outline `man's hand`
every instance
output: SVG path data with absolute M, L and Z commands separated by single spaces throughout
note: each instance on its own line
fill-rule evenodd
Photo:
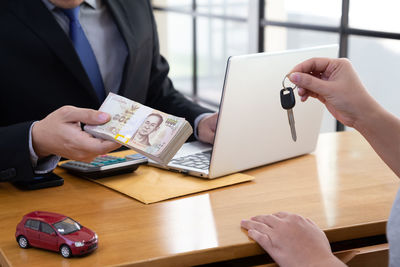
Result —
M 251 218 L 251 220 L 242 220 L 241 226 L 248 230 L 248 235 L 263 247 L 279 266 L 346 266 L 341 262 L 332 254 L 329 242 L 324 233 L 319 229 L 315 223 L 308 219 L 301 216 L 284 212 L 280 212 L 272 215 L 262 215 Z
M 207 116 L 200 121 L 198 125 L 198 137 L 200 141 L 208 143 L 213 144 L 214 140 L 218 115 L 218 113 L 214 113 Z
M 45 157 L 51 155 L 58 155 L 70 159 L 81 161 L 89 162 L 99 155 L 107 153 L 121 146 L 116 143 L 95 138 L 81 129 L 80 123 L 95 125 L 107 123 L 111 117 L 106 113 L 89 109 L 78 108 L 71 106 L 64 106 L 48 115 L 48 116 L 34 125 L 32 129 L 32 141 L 35 152 L 39 158 Z

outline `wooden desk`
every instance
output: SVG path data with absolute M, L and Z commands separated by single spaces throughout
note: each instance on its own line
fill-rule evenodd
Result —
M 249 239 L 245 231 L 240 228 L 240 220 L 254 215 L 285 211 L 299 213 L 312 219 L 326 232 L 330 241 L 334 242 L 384 234 L 386 222 L 399 185 L 398 179 L 380 159 L 358 133 L 353 132 L 321 134 L 316 152 L 311 154 L 245 172 L 256 177 L 254 181 L 159 203 L 147 205 L 91 182 L 70 176 L 62 187 L 27 192 L 22 192 L 7 183 L 0 183 L 0 245 L 1 251 L 0 262 L 4 265 L 10 263 L 14 266 L 36 265 L 45 266 L 88 266 L 111 265 L 158 266 L 187 266 L 234 259 L 256 255 L 264 253 L 259 246 Z M 71 216 L 99 234 L 99 248 L 91 255 L 79 258 L 65 259 L 58 254 L 38 249 L 20 249 L 14 239 L 15 227 L 23 215 L 34 210 L 42 210 L 62 213 Z

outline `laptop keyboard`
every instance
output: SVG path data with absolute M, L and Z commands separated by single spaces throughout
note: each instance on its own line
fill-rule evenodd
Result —
M 176 165 L 181 165 L 187 167 L 195 168 L 205 170 L 209 168 L 211 155 L 211 151 L 205 151 L 207 152 L 202 152 L 182 157 L 174 159 L 173 159 L 169 162 Z

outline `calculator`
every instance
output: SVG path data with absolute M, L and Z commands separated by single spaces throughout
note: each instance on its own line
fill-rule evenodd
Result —
M 119 157 L 108 155 L 102 155 L 95 158 L 92 162 L 88 163 L 77 161 L 68 161 L 59 165 L 59 167 L 66 169 L 69 172 L 75 175 L 86 178 L 96 179 L 110 176 L 132 172 L 137 169 L 139 165 L 146 164 L 148 160 L 147 157 L 140 154 L 134 154 L 123 157 Z

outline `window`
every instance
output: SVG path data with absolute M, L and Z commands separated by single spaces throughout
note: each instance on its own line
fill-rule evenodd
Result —
M 161 54 L 166 57 L 170 65 L 170 77 L 178 90 L 197 101 L 205 103 L 217 109 L 221 95 L 225 69 L 228 56 L 233 55 L 247 54 L 249 44 L 248 39 L 249 32 L 247 24 L 248 8 L 247 0 L 152 0 L 159 33 Z
M 400 18 L 398 13 L 400 9 L 400 1 L 396 0 L 384 0 L 376 1 L 354 0 L 350 0 L 349 21 L 349 25 L 353 28 L 370 30 L 374 31 L 391 32 L 400 33 Z
M 57 229 L 57 230 L 60 234 L 65 235 L 73 233 L 80 230 L 81 228 L 81 226 L 76 222 L 70 218 L 67 218 L 63 220 L 52 225 Z
M 265 16 L 269 21 L 311 24 L 329 26 L 339 26 L 341 17 L 341 13 L 342 1 L 334 0 L 326 0 L 322 1 L 314 0 L 284 0 L 286 1 L 278 0 L 265 0 Z
M 44 233 L 51 234 L 55 232 L 53 229 L 49 224 L 41 222 L 40 227 L 40 231 Z
M 35 230 L 39 230 L 40 221 L 28 219 L 25 224 L 25 227 Z
M 340 46 L 340 57 L 348 57 L 354 64 L 368 90 L 385 108 L 400 117 L 400 107 L 395 101 L 400 94 L 391 80 L 397 75 L 400 56 L 400 18 L 397 14 L 400 4 L 398 0 L 367 1 L 359 0 L 306 0 L 302 1 L 292 0 L 152 0 L 160 35 L 161 51 L 171 64 L 171 77 L 177 89 L 197 101 L 218 107 L 220 99 L 226 61 L 229 56 L 249 53 L 289 49 L 336 43 Z M 344 126 L 336 122 L 332 116 L 326 114 L 323 122 L 322 131 L 344 130 Z

